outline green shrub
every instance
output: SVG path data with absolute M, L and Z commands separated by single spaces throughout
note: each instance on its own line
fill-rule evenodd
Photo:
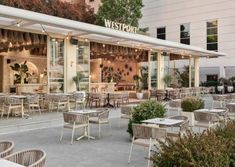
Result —
M 224 125 L 217 127 L 214 131 L 217 136 L 222 137 L 227 140 L 227 141 L 229 145 L 228 144 L 228 149 L 227 149 L 229 153 L 230 159 L 230 167 L 235 167 L 235 120 L 231 120 L 233 121 L 230 121 Z
M 200 109 L 204 108 L 204 101 L 201 99 L 193 97 L 186 97 L 188 98 L 184 98 L 181 103 L 181 107 L 183 111 L 188 112 L 194 112 L 192 111 Z
M 154 167 L 229 167 L 229 156 L 227 152 L 227 141 L 223 138 L 219 136 L 216 136 L 214 132 L 210 131 L 206 131 L 201 134 L 191 134 L 190 132 L 179 140 L 174 141 L 167 138 L 167 145 L 166 142 L 161 142 L 160 145 L 161 150 L 157 152 L 157 151 L 153 153 L 151 160 L 153 161 Z M 158 151 L 160 146 L 155 146 Z
M 142 103 L 138 106 L 134 108 L 134 110 L 132 114 L 132 119 L 129 120 L 128 128 L 127 131 L 131 136 L 133 135 L 132 128 L 132 123 L 140 123 L 144 120 L 150 119 L 158 117 L 162 118 L 163 117 L 164 117 L 166 110 L 165 106 L 159 102 L 153 101 L 150 100 Z

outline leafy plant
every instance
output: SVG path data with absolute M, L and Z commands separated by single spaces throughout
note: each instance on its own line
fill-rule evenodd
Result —
M 229 84 L 228 83 L 228 80 L 225 78 L 222 77 L 218 79 L 219 83 L 220 86 L 225 85 Z
M 230 167 L 235 167 L 235 120 L 232 120 L 228 122 L 224 125 L 220 126 L 217 127 L 214 131 L 217 136 L 222 137 L 227 140 L 228 145 L 228 149 L 227 149 L 229 154 L 230 160 Z
M 184 66 L 184 68 L 183 72 L 177 71 L 179 70 L 176 71 L 178 78 L 179 83 L 181 86 L 182 87 L 189 87 L 189 66 Z M 194 84 L 194 80 L 192 80 L 192 87 Z
M 164 117 L 165 113 L 166 113 L 166 109 L 164 105 L 158 102 L 149 100 L 151 101 L 146 101 L 142 103 L 138 106 L 134 108 L 134 110 L 132 114 L 132 119 L 129 120 L 128 128 L 127 131 L 131 136 L 133 135 L 132 126 L 133 123 L 140 123 L 144 120 L 145 120 L 153 118 L 160 117 L 160 118 Z
M 163 77 L 163 80 L 166 86 L 169 87 L 171 85 L 172 79 L 171 75 L 167 74 Z
M 137 92 L 141 93 L 143 88 L 143 82 L 142 84 L 143 78 L 142 77 L 136 74 L 136 75 L 133 76 L 133 80 L 135 81 L 135 85 L 136 91 Z
M 227 151 L 228 145 L 226 140 L 222 137 L 218 136 L 212 131 L 205 131 L 201 134 L 193 134 L 188 131 L 186 135 L 178 140 L 174 141 L 168 138 L 166 142 L 160 142 L 159 140 L 160 146 L 156 144 L 156 150 L 151 158 L 155 167 L 223 167 L 229 167 L 230 160 L 229 159 L 229 155 Z
M 76 85 L 77 91 L 80 91 L 80 83 L 85 76 L 85 75 L 79 72 L 77 72 L 77 75 L 73 77 L 73 81 L 74 81 Z
M 188 98 L 184 98 L 181 103 L 181 107 L 183 111 L 188 112 L 192 112 L 196 110 L 204 108 L 204 101 L 201 99 L 194 97 L 186 97 Z
M 27 61 L 26 61 L 22 64 L 15 63 L 13 66 L 10 66 L 12 70 L 13 70 L 17 73 L 15 73 L 15 78 L 14 83 L 17 84 L 23 84 L 25 79 L 26 79 L 31 75 L 28 71 L 30 70 L 28 70 Z

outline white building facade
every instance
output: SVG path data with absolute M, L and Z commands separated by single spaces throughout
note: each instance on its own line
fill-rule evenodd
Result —
M 227 78 L 235 76 L 235 5 L 235 0 L 143 0 L 145 6 L 143 8 L 143 17 L 140 22 L 140 27 L 149 27 L 149 32 L 151 36 L 160 38 L 172 41 L 184 43 L 210 50 L 214 50 L 225 53 L 229 56 L 222 57 L 217 59 L 212 58 L 208 59 L 202 59 L 200 62 L 200 81 L 213 80 L 213 78 L 225 77 Z

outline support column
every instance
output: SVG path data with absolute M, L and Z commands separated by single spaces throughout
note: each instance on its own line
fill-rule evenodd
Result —
M 151 67 L 152 69 L 151 65 L 151 61 L 150 63 L 151 59 L 151 51 L 148 51 L 148 90 L 151 90 Z
M 191 57 L 189 57 L 189 88 L 191 88 L 191 87 L 192 83 L 191 85 L 192 77 L 192 64 Z
M 69 39 L 65 39 L 65 53 L 64 57 L 65 63 L 65 92 L 71 92 L 76 91 L 76 85 L 73 80 L 73 77 L 76 76 L 76 70 L 77 72 L 76 65 L 77 64 L 76 59 L 77 45 L 73 45 L 71 44 Z
M 164 89 L 164 84 L 163 80 L 164 74 L 164 58 L 161 52 L 162 51 L 158 51 L 157 54 L 157 89 Z
M 199 87 L 199 73 L 200 75 L 199 66 L 199 57 L 195 57 L 194 60 L 194 69 L 195 67 L 194 72 L 194 87 Z

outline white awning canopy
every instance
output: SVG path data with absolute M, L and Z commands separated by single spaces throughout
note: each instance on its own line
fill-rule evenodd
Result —
M 189 45 L 180 44 L 180 43 L 157 39 L 152 37 L 147 36 L 138 34 L 134 34 L 94 25 L 76 21 L 66 19 L 48 15 L 34 12 L 26 10 L 0 5 L 0 28 L 7 29 L 11 29 L 21 31 L 25 31 L 43 34 L 47 34 L 43 31 L 42 33 L 43 27 L 49 35 L 55 37 L 61 37 L 72 36 L 93 41 L 113 44 L 117 45 L 133 47 L 146 49 L 159 50 L 166 52 L 183 55 L 187 55 L 203 57 L 211 57 L 226 56 L 226 54 L 218 52 L 210 51 L 202 48 Z

